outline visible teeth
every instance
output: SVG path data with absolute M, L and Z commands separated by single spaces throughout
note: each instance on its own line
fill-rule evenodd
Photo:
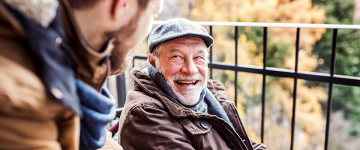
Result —
M 195 84 L 197 82 L 195 81 L 176 81 L 179 83 L 190 84 L 191 83 Z

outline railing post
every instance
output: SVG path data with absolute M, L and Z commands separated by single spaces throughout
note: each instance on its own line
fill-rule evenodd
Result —
M 324 149 L 327 150 L 328 148 L 329 131 L 330 125 L 330 121 L 332 105 L 332 95 L 333 83 L 329 83 L 328 103 L 327 109 L 326 124 L 325 142 L 325 144 Z M 336 56 L 337 40 L 338 29 L 333 29 L 332 49 L 331 57 L 331 61 L 330 76 L 333 77 L 334 77 L 335 65 Z
M 265 105 L 266 87 L 266 76 L 267 75 L 263 74 L 262 87 L 262 102 L 261 125 L 261 143 L 265 142 L 264 141 L 264 129 L 265 111 Z M 264 27 L 263 34 L 263 70 L 266 70 L 267 60 L 267 27 Z
M 235 33 L 234 37 L 235 43 L 235 67 L 237 67 L 238 63 L 238 28 L 239 27 L 235 26 Z M 237 99 L 238 101 L 237 95 L 238 97 L 238 77 L 237 73 L 239 72 L 235 71 L 235 77 L 234 81 L 235 89 L 235 105 L 236 107 L 238 106 Z
M 116 79 L 117 88 L 118 102 L 118 106 L 119 108 L 124 106 L 126 99 L 126 89 L 125 78 L 124 74 L 117 76 Z
M 293 150 L 294 140 L 295 122 L 296 106 L 297 88 L 297 79 L 295 76 L 294 80 L 293 93 L 293 107 L 292 114 L 291 129 L 291 143 L 290 150 Z M 299 73 L 298 72 L 298 60 L 299 50 L 300 32 L 300 28 L 297 28 L 296 37 L 296 43 L 295 66 L 295 74 Z

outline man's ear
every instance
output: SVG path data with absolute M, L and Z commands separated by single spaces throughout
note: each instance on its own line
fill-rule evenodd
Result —
M 155 65 L 156 61 L 155 63 L 155 58 L 153 57 L 151 53 L 148 55 L 149 62 L 155 67 L 156 67 L 156 63 Z
M 113 5 L 111 12 L 112 17 L 113 15 L 113 19 L 118 19 L 123 16 L 124 16 L 124 14 L 129 4 L 128 5 L 128 0 L 113 0 L 113 2 L 112 7 Z

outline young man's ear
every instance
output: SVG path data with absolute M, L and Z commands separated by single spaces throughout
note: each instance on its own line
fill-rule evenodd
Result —
M 148 55 L 149 62 L 155 67 L 156 67 L 156 63 L 155 65 L 156 61 L 155 63 L 155 58 L 153 57 L 151 53 Z
M 119 19 L 124 16 L 125 12 L 126 11 L 129 4 L 128 5 L 128 0 L 113 0 L 113 4 L 111 5 L 114 7 L 110 8 L 113 10 L 111 10 L 111 14 L 113 17 L 113 19 L 117 19 L 115 20 Z

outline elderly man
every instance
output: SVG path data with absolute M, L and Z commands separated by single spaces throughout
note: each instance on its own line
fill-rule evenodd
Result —
M 0 121 L 0 150 L 7 150 L 14 149 L 75 150 L 79 149 L 92 150 L 101 147 L 105 144 L 106 136 L 106 130 L 105 125 L 115 117 L 115 101 L 103 85 L 109 75 L 115 75 L 123 72 L 134 46 L 145 38 L 150 31 L 153 18 L 161 9 L 163 0 L 0 0 Z M 109 139 L 107 146 L 122 149 L 117 143 L 110 145 L 112 139 Z
M 134 89 L 128 93 L 127 100 L 120 118 L 119 125 L 119 143 L 126 149 L 177 149 L 181 150 L 190 149 L 203 150 L 201 149 L 215 150 L 234 149 L 238 150 L 267 149 L 263 144 L 258 144 L 252 139 L 248 137 L 234 104 L 228 100 L 224 87 L 221 83 L 207 79 L 207 74 L 208 70 L 207 63 L 207 48 L 212 45 L 213 39 L 201 25 L 195 23 L 185 19 L 171 19 L 158 26 L 153 31 L 148 38 L 148 45 L 150 53 L 148 57 L 147 68 L 142 70 L 136 69 L 132 70 L 131 75 L 134 80 Z

